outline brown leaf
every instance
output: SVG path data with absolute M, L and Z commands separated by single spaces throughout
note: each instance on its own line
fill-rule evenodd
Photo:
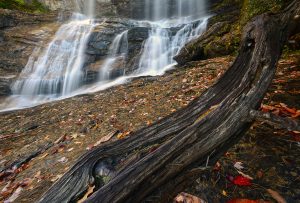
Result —
M 230 200 L 226 203 L 271 203 L 263 200 L 257 200 L 243 199 L 232 199 L 234 200 Z
M 9 198 L 9 199 L 6 200 L 5 203 L 10 203 L 15 201 L 19 196 L 23 189 L 22 187 L 18 187 L 14 192 Z
M 271 189 L 267 189 L 267 191 L 272 197 L 274 199 L 279 203 L 287 203 L 285 199 L 277 192 Z
M 174 203 L 205 203 L 207 202 L 203 200 L 198 197 L 192 195 L 187 193 L 181 192 L 183 193 L 180 193 L 176 198 L 175 196 Z
M 117 132 L 115 131 L 113 132 L 112 132 L 107 135 L 103 137 L 97 142 L 96 142 L 94 146 L 97 146 L 101 144 L 102 143 L 109 141 Z
M 95 186 L 93 186 L 91 187 L 90 185 L 85 195 L 84 194 L 84 198 L 83 196 L 79 201 L 78 199 L 77 203 L 82 203 L 94 192 Z

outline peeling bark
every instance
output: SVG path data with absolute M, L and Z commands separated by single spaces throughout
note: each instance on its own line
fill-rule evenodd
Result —
M 297 28 L 294 17 L 300 14 L 300 3 L 296 0 L 283 12 L 275 15 L 265 14 L 257 17 L 245 27 L 240 52 L 234 63 L 219 81 L 186 107 L 149 126 L 131 134 L 128 138 L 99 146 L 82 156 L 74 166 L 57 182 L 45 193 L 40 202 L 67 202 L 79 200 L 91 185 L 95 185 L 95 167 L 102 162 L 110 163 L 115 171 L 109 182 L 102 186 L 98 187 L 96 192 L 85 201 L 88 202 L 99 202 L 103 203 L 122 202 L 168 202 L 194 178 L 203 172 L 203 167 L 211 166 L 226 151 L 241 138 L 244 133 L 248 130 L 252 123 L 249 119 L 251 109 L 258 109 L 275 73 L 276 65 L 289 34 Z

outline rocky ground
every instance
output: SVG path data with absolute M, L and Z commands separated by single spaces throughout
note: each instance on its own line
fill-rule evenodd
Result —
M 121 139 L 131 132 L 148 125 L 186 105 L 210 86 L 222 75 L 234 59 L 233 57 L 222 57 L 203 61 L 190 63 L 186 66 L 177 68 L 160 77 L 147 77 L 135 79 L 131 83 L 111 88 L 107 90 L 93 94 L 79 96 L 61 101 L 53 102 L 29 109 L 1 114 L 0 121 L 0 171 L 19 162 L 18 167 L 0 174 L 0 189 L 1 193 L 0 202 L 8 198 L 17 198 L 17 202 L 34 202 L 84 153 L 112 132 L 119 131 L 121 132 L 110 140 Z M 300 198 L 299 174 L 300 136 L 298 132 L 288 132 L 284 130 L 276 129 L 269 125 L 262 123 L 255 123 L 244 138 L 222 157 L 212 172 L 196 180 L 193 187 L 189 188 L 187 191 L 211 202 L 223 202 L 236 198 L 261 199 L 273 201 L 274 197 L 267 192 L 267 188 L 276 191 L 289 202 L 297 202 Z M 279 63 L 277 74 L 264 101 L 263 110 L 294 118 L 299 120 L 300 98 L 300 55 L 295 54 L 284 58 Z M 238 171 L 234 165 L 243 173 L 253 178 L 248 185 L 241 186 L 232 182 L 232 178 L 238 176 Z

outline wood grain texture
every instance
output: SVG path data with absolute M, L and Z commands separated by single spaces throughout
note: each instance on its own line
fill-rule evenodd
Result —
M 40 202 L 44 203 L 53 202 L 71 202 L 80 199 L 88 189 L 95 182 L 94 169 L 97 163 L 109 158 L 117 170 L 116 174 L 108 183 L 101 187 L 91 196 L 85 202 L 117 203 L 152 202 L 168 202 L 190 182 L 190 178 L 196 177 L 204 171 L 202 167 L 211 166 L 227 150 L 240 139 L 244 132 L 248 130 L 252 123 L 249 119 L 251 110 L 259 108 L 262 100 L 274 76 L 277 62 L 281 54 L 282 48 L 291 32 L 297 29 L 296 16 L 300 14 L 300 2 L 294 1 L 286 10 L 278 14 L 264 14 L 255 18 L 245 26 L 240 52 L 233 64 L 217 83 L 211 87 L 188 106 L 149 126 L 131 134 L 128 138 L 100 146 L 83 155 L 71 169 L 45 193 Z

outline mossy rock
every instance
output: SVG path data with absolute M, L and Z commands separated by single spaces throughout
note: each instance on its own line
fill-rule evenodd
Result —
M 234 51 L 233 44 L 236 44 L 236 34 L 230 32 L 231 28 L 230 23 L 226 22 L 220 22 L 213 25 L 201 36 L 197 39 L 193 40 L 183 47 L 177 56 L 173 58 L 180 64 L 184 64 L 191 61 L 196 60 L 201 60 L 215 57 L 230 54 Z
M 261 14 L 266 12 L 270 12 L 275 13 L 281 10 L 287 6 L 292 0 L 244 0 L 243 3 L 241 13 L 240 21 L 241 25 L 244 25 L 250 20 L 254 17 Z
M 41 3 L 37 0 L 26 1 L 24 0 L 0 0 L 0 8 L 14 10 L 18 10 L 31 13 L 43 13 L 48 11 L 48 9 Z

